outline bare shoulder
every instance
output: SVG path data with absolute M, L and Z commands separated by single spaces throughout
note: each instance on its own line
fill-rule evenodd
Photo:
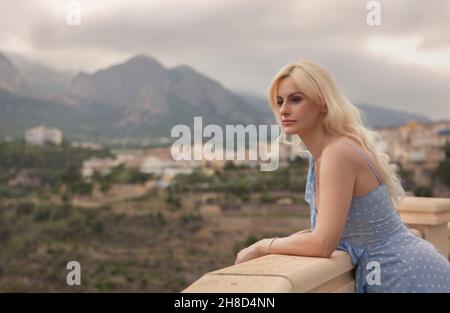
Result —
M 346 143 L 345 143 L 343 139 L 339 139 L 334 142 L 330 143 L 323 151 L 322 161 L 323 163 L 325 159 L 328 164 L 335 166 L 339 166 L 344 167 L 348 170 L 349 169 L 356 171 L 359 165 L 359 161 L 357 157 L 352 149 L 355 149 L 351 147 Z

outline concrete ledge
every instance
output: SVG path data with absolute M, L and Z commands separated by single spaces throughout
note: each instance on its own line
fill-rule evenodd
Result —
M 450 222 L 450 199 L 446 198 L 409 197 L 405 197 L 398 209 L 402 219 L 405 223 L 413 225 L 436 225 Z
M 186 293 L 235 293 L 248 293 L 252 292 L 257 293 L 267 293 L 276 292 L 282 293 L 289 292 L 292 288 L 290 281 L 283 277 L 269 276 L 230 275 L 206 274 L 193 284 L 183 291 Z
M 420 231 L 421 237 L 435 245 L 447 259 L 450 257 L 449 250 L 449 228 L 448 224 L 450 221 L 450 199 L 446 198 L 411 197 L 405 197 L 398 209 L 400 215 L 403 221 L 410 226 Z
M 421 238 L 424 238 L 424 233 L 423 235 L 422 231 L 418 230 L 419 229 L 410 228 L 411 233 L 412 232 L 417 236 Z
M 345 252 L 341 251 L 335 251 L 330 258 L 318 258 L 297 256 L 279 255 L 270 255 L 208 273 L 182 292 L 354 292 L 355 288 L 353 269 L 349 255 Z

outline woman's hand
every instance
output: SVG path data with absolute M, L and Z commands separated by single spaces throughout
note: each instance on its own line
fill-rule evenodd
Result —
M 243 263 L 262 256 L 265 255 L 265 250 L 268 244 L 271 239 L 262 239 L 250 246 L 241 250 L 237 255 L 236 259 L 235 264 Z

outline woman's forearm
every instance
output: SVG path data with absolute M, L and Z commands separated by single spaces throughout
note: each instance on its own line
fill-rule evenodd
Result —
M 318 237 L 317 234 L 310 232 L 305 232 L 301 233 L 296 233 L 287 237 L 278 238 L 272 242 L 270 246 L 269 253 L 272 254 L 277 254 L 296 255 L 300 256 L 323 257 L 329 257 L 333 251 L 326 246 Z M 267 246 L 261 248 L 266 250 L 262 252 L 263 255 L 267 253 Z
M 290 235 L 290 237 L 303 233 L 308 233 L 313 231 L 310 229 L 305 229 L 300 231 L 299 231 Z

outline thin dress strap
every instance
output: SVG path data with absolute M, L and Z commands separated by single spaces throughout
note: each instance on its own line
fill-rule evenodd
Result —
M 375 169 L 370 161 L 363 151 L 361 151 L 361 149 L 355 145 L 349 142 L 344 140 L 344 142 L 355 148 L 359 154 L 363 156 L 366 160 L 372 171 L 376 177 L 379 183 L 382 184 L 382 183 Z

